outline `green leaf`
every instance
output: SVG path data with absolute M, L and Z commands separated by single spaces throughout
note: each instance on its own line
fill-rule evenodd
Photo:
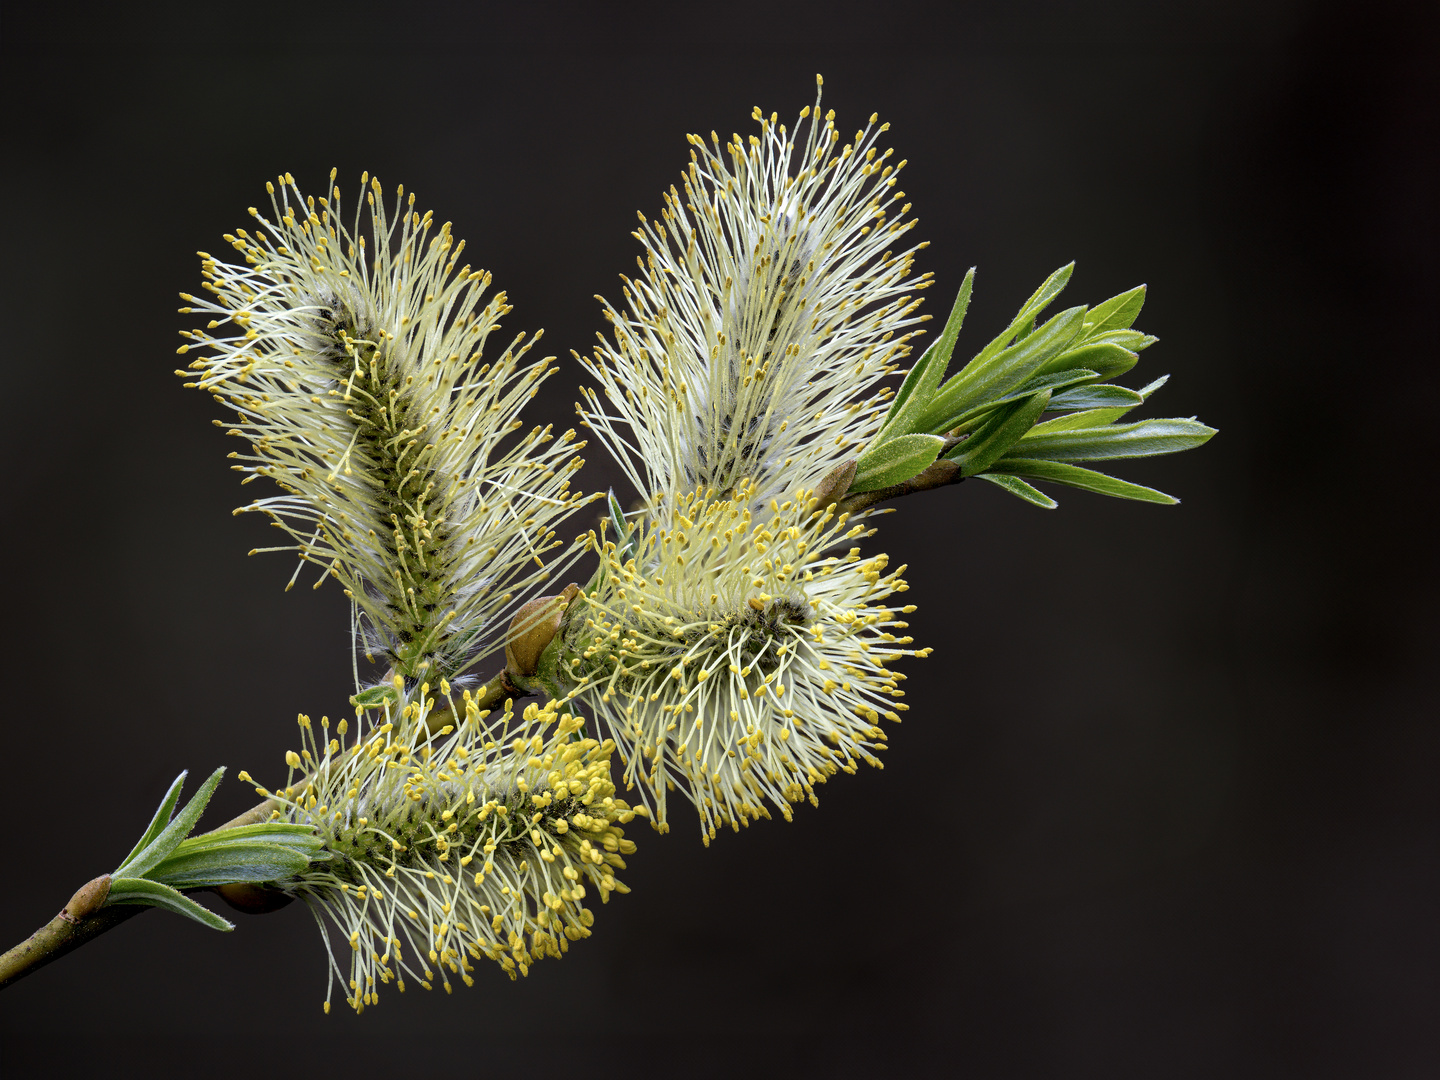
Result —
M 198 844 L 202 841 L 218 844 L 257 840 L 281 844 L 302 852 L 319 851 L 324 845 L 324 841 L 311 825 L 278 821 L 271 821 L 222 830 L 187 839 L 184 844 Z
M 184 770 L 176 777 L 140 840 L 121 863 L 119 869 L 123 869 L 156 838 L 169 822 L 175 806 L 181 793 L 189 770 Z
M 1050 391 L 1044 390 L 1009 406 L 997 414 L 978 431 L 952 450 L 946 457 L 960 465 L 961 476 L 972 476 L 983 472 L 1029 431 L 1038 417 L 1045 411 L 1050 398 Z
M 218 831 L 190 837 L 181 843 L 166 862 L 183 854 L 241 846 L 257 843 L 275 844 L 298 853 L 311 861 L 326 861 L 332 856 L 324 850 L 324 841 L 311 825 L 276 821 L 272 821 Z M 158 876 L 158 869 L 151 876 Z
M 989 482 L 1034 505 L 1047 509 L 1055 509 L 1059 504 L 1053 499 L 1016 476 L 999 473 L 982 473 L 978 478 Z
M 1134 402 L 1118 406 L 1094 408 L 1055 418 L 1036 425 L 1031 434 L 1043 434 L 1103 427 L 1117 421 L 1137 406 Z M 1169 380 L 1169 374 L 1155 380 L 1136 392 L 1142 403 Z
M 958 435 L 974 429 L 990 414 L 1003 405 L 1019 400 L 1039 391 L 1048 389 L 1054 394 L 1064 389 L 1098 379 L 1098 374 L 1084 369 L 1072 369 L 1032 378 L 1005 395 L 974 407 L 946 422 L 944 430 Z M 1050 408 L 1054 409 L 1053 398 Z
M 1038 315 L 1065 287 L 1073 271 L 1074 263 L 1072 262 L 1051 274 L 1022 307 L 1004 332 L 993 339 L 966 366 L 982 365 L 1014 343 L 1018 336 L 1022 338 L 1030 335 L 1034 329 L 1034 323 Z
M 1086 308 L 1082 306 L 1068 309 L 1054 316 L 1033 333 L 1009 348 L 983 360 L 978 356 L 942 387 L 915 426 L 920 430 L 938 432 L 949 430 L 942 426 L 946 420 L 975 406 L 1003 395 L 1035 375 L 1046 373 L 1048 362 L 1062 352 L 1079 333 Z M 1076 363 L 1065 367 L 1089 367 Z
M 1037 429 L 1022 439 L 1016 446 L 1016 456 L 1062 461 L 1103 460 L 1155 456 L 1179 452 L 1201 446 L 1215 434 L 1216 430 L 1191 419 L 1157 419 L 1122 425 L 1042 432 Z
M 1165 505 L 1178 504 L 1179 500 L 1159 490 L 1132 483 L 1092 470 L 1060 462 L 1018 458 L 1005 458 L 996 463 L 996 467 L 1022 476 L 1065 484 L 1072 487 L 1114 497 Z
M 1133 330 L 1113 330 L 1101 334 L 1087 333 L 1083 341 L 1084 346 L 1114 344 L 1136 353 L 1143 351 L 1159 341 L 1158 337 Z
M 1168 382 L 1171 375 L 1167 374 L 1159 377 L 1136 392 L 1142 397 L 1145 401 Z
M 104 906 L 117 905 L 143 905 L 163 908 L 184 915 L 213 929 L 227 931 L 235 929 L 233 924 L 188 898 L 169 886 L 141 878 L 127 878 L 113 878 Z
M 1093 307 L 1087 319 L 1087 329 L 1090 334 L 1097 334 L 1112 330 L 1128 329 L 1139 315 L 1146 297 L 1146 285 L 1141 285 Z
M 906 434 L 868 451 L 859 459 L 855 478 L 848 489 L 853 493 L 876 490 L 900 483 L 913 477 L 935 461 L 944 445 L 944 440 L 937 436 L 925 434 Z
M 145 849 L 115 871 L 112 876 L 119 876 L 122 872 L 126 878 L 141 878 L 175 849 L 194 827 L 225 771 L 221 766 L 205 782 L 190 801 L 148 845 Z
M 623 509 L 615 496 L 612 487 L 607 494 L 607 508 L 612 526 L 616 531 L 617 542 L 627 534 L 628 530 L 625 523 Z
M 309 858 L 291 846 L 257 840 L 206 844 L 207 837 L 192 838 L 201 843 L 187 849 L 184 844 L 151 870 L 149 879 L 177 888 L 196 888 L 236 882 L 267 882 L 288 879 L 304 871 L 309 866 Z
M 612 525 L 616 531 L 617 556 L 622 565 L 632 557 L 635 549 L 634 530 L 626 524 L 623 509 L 615 496 L 612 487 L 607 494 L 607 507 Z
M 1032 321 L 1064 290 L 1072 274 L 1075 265 L 1073 261 L 1051 274 L 1023 305 L 1016 317 L 1012 322 L 1010 332 L 1012 336 L 1024 323 Z
M 1113 407 L 1133 408 L 1144 403 L 1144 398 L 1129 388 L 1107 384 L 1083 386 L 1053 395 L 1049 406 L 1052 411 L 1089 409 Z
M 1138 361 L 1137 353 L 1112 343 L 1089 343 L 1062 353 L 1045 363 L 1036 373 L 1040 374 L 1078 367 L 1096 371 L 1103 379 L 1113 379 L 1133 368 Z
M 1102 428 L 1114 422 L 1133 409 L 1134 405 L 1120 407 L 1100 408 L 1071 413 L 1048 420 L 1036 425 L 1030 434 L 1040 435 L 1057 433 L 1062 431 L 1083 430 Z
M 1032 430 L 1032 434 L 1042 434 L 1102 427 L 1111 424 L 1120 419 L 1135 408 L 1134 403 L 1123 406 L 1091 409 L 1063 416 L 1038 424 Z M 1169 380 L 1169 374 L 1159 378 L 1136 392 L 1143 402 Z
M 973 266 L 967 273 L 939 339 L 928 348 L 906 377 L 889 410 L 875 441 L 879 444 L 896 435 L 912 433 L 911 421 L 922 412 L 945 374 L 970 301 L 975 271 Z
M 878 445 L 900 435 L 911 433 L 910 429 L 931 398 L 943 375 L 947 360 L 941 350 L 932 345 L 923 355 L 907 375 L 899 393 L 874 441 L 874 445 Z
M 383 685 L 378 685 L 370 687 L 351 697 L 350 704 L 366 708 L 380 705 L 385 701 L 394 696 L 393 686 Z

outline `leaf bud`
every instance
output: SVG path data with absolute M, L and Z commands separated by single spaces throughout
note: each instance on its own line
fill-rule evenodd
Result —
M 514 617 L 506 643 L 506 670 L 513 678 L 533 679 L 538 672 L 541 655 L 560 629 L 564 615 L 570 603 L 580 591 L 578 585 L 571 583 L 557 596 L 543 596 L 527 602 Z

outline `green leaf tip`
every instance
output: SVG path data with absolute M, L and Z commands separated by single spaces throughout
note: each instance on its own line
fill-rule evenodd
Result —
M 128 865 L 148 846 L 153 842 L 169 822 L 188 775 L 188 769 L 183 771 L 175 778 L 141 838 L 120 865 L 121 869 Z
M 1115 330 L 1128 330 L 1140 313 L 1146 298 L 1147 286 L 1143 284 L 1092 307 L 1087 323 L 1087 330 L 1093 335 Z
M 1058 502 L 1032 486 L 1017 476 L 998 473 L 983 473 L 977 478 L 985 480 L 1034 505 L 1047 509 L 1054 509 L 1058 507 Z
M 634 529 L 626 523 L 623 509 L 611 487 L 607 494 L 607 508 L 611 523 L 616 532 L 615 541 L 622 566 L 633 554 L 635 547 Z
M 139 905 L 159 907 L 185 916 L 213 929 L 227 931 L 234 930 L 234 924 L 195 902 L 170 886 L 144 878 L 123 878 L 112 881 L 106 905 Z
M 1002 458 L 995 465 L 996 469 L 1032 479 L 1059 483 L 1082 490 L 1113 497 L 1162 505 L 1177 505 L 1178 499 L 1156 489 L 1122 480 L 1097 471 L 1061 462 L 1019 458 Z
M 1016 445 L 1017 456 L 1057 461 L 1089 461 L 1158 456 L 1185 451 L 1202 445 L 1216 434 L 1216 429 L 1190 419 L 1155 419 L 1120 425 L 1093 426 L 1080 428 L 1050 428 L 1043 424 L 1037 426 Z

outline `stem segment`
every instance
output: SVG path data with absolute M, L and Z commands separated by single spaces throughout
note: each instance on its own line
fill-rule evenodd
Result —
M 103 875 L 81 887 L 56 916 L 27 939 L 0 956 L 0 990 L 144 910 L 143 906 L 127 905 L 104 908 L 100 907 L 109 891 L 109 875 Z
M 841 512 L 854 513 L 886 500 L 954 484 L 964 479 L 957 463 L 942 458 L 911 479 L 882 489 L 848 495 L 839 501 L 837 509 Z

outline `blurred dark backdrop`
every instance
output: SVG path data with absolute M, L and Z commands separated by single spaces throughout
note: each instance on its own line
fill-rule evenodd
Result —
M 908 668 L 911 710 L 880 770 L 836 778 L 815 809 L 701 846 L 693 832 L 638 833 L 627 895 L 599 911 L 595 936 L 513 986 L 494 969 L 457 994 L 390 994 L 366 1016 L 321 1015 L 325 954 L 301 906 L 219 933 L 150 913 L 7 991 L 0 1002 L 0 1063 L 10 1075 L 62 1075 L 92 1058 L 230 1075 L 339 1069 L 602 1075 L 1433 1076 L 1440 1072 L 1439 711 L 1424 657 L 1437 652 L 1424 412 L 1436 399 L 1437 5 L 1250 2 L 798 5 L 296 5 L 257 0 L 225 6 L 6 6 L 3 16 L 3 393 L 5 653 L 12 658 L 0 806 L 10 832 L 0 877 L 0 946 L 49 919 L 76 885 L 120 859 L 177 770 L 276 770 L 298 712 L 342 714 L 351 689 L 344 606 L 337 589 L 281 591 L 292 567 L 283 556 L 243 557 L 268 531 L 228 512 L 241 501 L 214 404 L 174 378 L 178 292 L 198 284 L 196 248 L 217 249 L 278 171 L 317 191 L 334 165 L 351 191 L 362 168 L 417 192 L 513 297 L 509 330 L 546 328 L 545 349 L 566 358 L 530 415 L 569 425 L 582 352 L 639 248 L 628 232 L 687 161 L 686 131 L 748 132 L 753 104 L 790 119 L 811 99 L 817 70 L 843 132 L 876 110 L 889 121 L 944 307 L 973 263 L 978 287 L 960 352 L 972 353 L 1056 265 L 1078 259 L 1069 304 L 1150 283 L 1140 327 L 1161 337 L 1133 378 L 1175 374 L 1148 415 L 1198 415 L 1222 433 L 1201 451 L 1117 470 L 1185 499 L 1171 510 L 1062 491 L 1052 514 L 975 483 L 912 499 L 882 524 L 886 550 L 912 567 L 916 634 L 936 655 Z M 249 805 L 247 788 L 227 781 L 212 805 L 215 823 Z M 592 451 L 588 487 L 619 483 Z

